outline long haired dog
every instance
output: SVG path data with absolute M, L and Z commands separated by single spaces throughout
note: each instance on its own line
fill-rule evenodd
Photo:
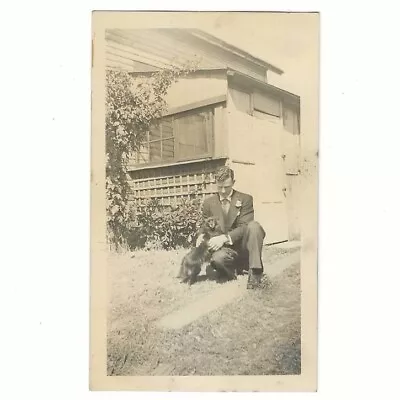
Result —
M 202 265 L 210 262 L 211 254 L 208 249 L 208 239 L 203 238 L 200 244 L 189 251 L 184 257 L 182 261 L 178 277 L 182 279 L 181 282 L 191 285 L 196 282 L 198 276 L 201 271 Z
M 222 232 L 216 219 L 212 217 L 205 220 L 198 233 L 201 241 L 185 255 L 182 261 L 179 272 L 178 277 L 182 279 L 181 282 L 191 285 L 196 282 L 198 276 L 201 271 L 201 268 L 204 264 L 209 265 L 211 258 L 211 253 L 208 248 L 208 242 L 211 237 L 218 235 L 220 231 Z
M 205 220 L 199 231 L 200 242 L 197 246 L 190 250 L 188 254 L 185 255 L 182 261 L 178 277 L 182 279 L 181 282 L 191 285 L 195 283 L 203 265 L 210 266 L 212 253 L 208 250 L 208 243 L 211 237 L 219 235 L 223 233 L 217 221 L 213 216 Z M 218 266 L 218 269 L 221 269 L 232 279 L 236 278 L 232 272 L 232 267 L 228 259 L 228 265 Z M 236 257 L 237 253 L 232 249 L 227 249 L 228 252 L 231 252 L 232 260 Z
M 198 233 L 201 235 L 205 235 L 206 236 L 206 240 L 208 240 L 212 237 L 217 236 L 223 234 L 223 232 L 219 224 L 217 219 L 213 217 L 208 217 L 210 218 L 206 218 Z

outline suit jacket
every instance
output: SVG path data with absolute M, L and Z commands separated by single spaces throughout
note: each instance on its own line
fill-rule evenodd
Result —
M 215 217 L 218 221 L 224 233 L 229 235 L 234 245 L 241 240 L 243 236 L 248 223 L 254 220 L 253 197 L 250 195 L 233 190 L 229 211 L 226 217 L 224 215 L 221 203 L 218 194 L 213 195 L 205 199 L 203 206 L 203 218 Z

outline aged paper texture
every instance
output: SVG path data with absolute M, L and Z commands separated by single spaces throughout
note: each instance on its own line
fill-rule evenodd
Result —
M 319 60 L 319 13 L 217 12 L 98 12 L 92 14 L 92 146 L 91 169 L 91 299 L 90 390 L 183 391 L 317 391 L 317 260 Z M 182 256 L 189 250 L 176 231 L 188 228 L 192 215 L 181 219 L 181 200 L 196 194 L 201 201 L 216 192 L 215 169 L 228 165 L 236 175 L 231 207 L 234 222 L 244 218 L 247 193 L 254 197 L 255 219 L 265 231 L 262 253 L 266 286 L 258 289 L 248 288 L 253 265 L 227 282 L 217 283 L 202 271 L 192 286 L 181 283 L 176 278 Z M 121 212 L 120 202 L 110 206 L 110 202 L 120 200 L 115 190 L 111 201 L 106 190 L 106 140 L 111 131 L 115 134 L 109 146 L 117 146 L 119 118 L 124 119 L 129 134 L 131 119 L 143 124 L 154 103 L 153 92 L 143 102 L 150 76 L 171 67 L 191 69 L 163 94 L 167 104 L 160 126 L 142 134 L 140 146 L 133 150 L 127 169 L 129 177 L 129 205 L 134 207 L 139 223 L 130 225 L 131 234 L 121 247 L 113 247 L 107 238 L 107 224 Z M 125 97 L 126 81 L 117 81 L 121 75 L 134 80 L 137 107 L 133 112 Z M 106 78 L 114 70 L 113 95 L 119 102 L 119 110 L 110 108 Z M 151 199 L 159 201 L 157 218 L 151 212 L 143 219 L 144 203 Z M 165 231 L 166 215 L 177 219 Z M 227 216 L 233 243 L 235 225 Z M 114 121 L 105 117 L 112 112 Z M 155 225 L 145 226 L 150 219 Z

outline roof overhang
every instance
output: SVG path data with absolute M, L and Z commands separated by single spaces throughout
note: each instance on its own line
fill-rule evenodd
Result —
M 182 76 L 182 78 L 185 78 L 186 76 L 190 77 L 199 75 L 216 74 L 214 75 L 222 74 L 226 74 L 227 70 L 227 68 L 199 68 L 195 70 L 190 72 L 186 75 Z M 150 71 L 142 70 L 129 71 L 128 74 L 134 77 L 143 76 L 150 76 L 161 71 L 161 69 L 155 69 Z
M 218 38 L 203 31 L 195 29 L 189 29 L 188 32 L 193 36 L 200 38 L 205 41 L 216 46 L 228 51 L 236 55 L 264 68 L 277 74 L 281 75 L 285 72 L 276 66 L 265 61 L 259 58 L 254 56 L 247 52 L 242 50 L 237 47 L 230 44 Z

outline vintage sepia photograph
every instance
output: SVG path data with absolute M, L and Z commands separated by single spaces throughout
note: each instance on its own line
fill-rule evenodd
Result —
M 92 63 L 92 94 L 91 333 L 91 390 L 111 390 L 315 391 L 317 363 L 317 277 L 319 30 L 319 13 L 227 12 L 99 12 L 93 12 Z

